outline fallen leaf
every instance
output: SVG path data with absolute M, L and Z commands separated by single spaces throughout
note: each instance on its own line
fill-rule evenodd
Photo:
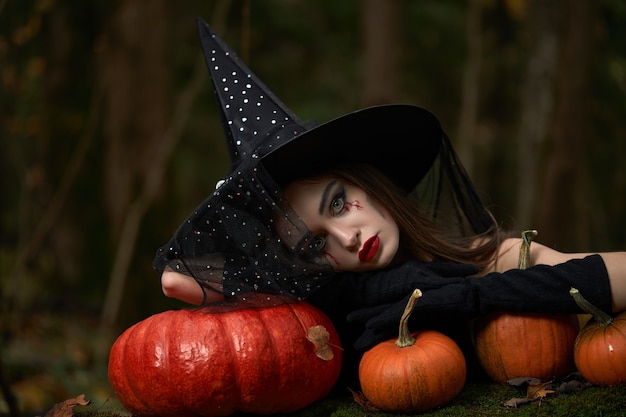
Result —
M 553 389 L 553 382 L 545 382 L 535 378 L 527 377 L 517 378 L 507 381 L 511 385 L 521 388 L 525 385 L 527 385 L 526 390 L 526 397 L 524 398 L 519 397 L 511 399 L 502 404 L 506 407 L 512 407 L 516 408 L 520 405 L 532 402 L 539 401 L 539 402 L 550 394 L 554 394 L 557 392 Z
M 80 394 L 75 398 L 66 400 L 60 403 L 55 404 L 43 417 L 73 417 L 73 408 L 78 405 L 89 405 L 91 401 L 85 400 L 84 394 Z
M 515 378 L 507 381 L 509 385 L 526 390 L 526 398 L 513 398 L 502 404 L 506 407 L 516 407 L 523 404 L 539 401 L 539 403 L 550 394 L 557 395 L 563 393 L 570 393 L 580 391 L 591 386 L 582 376 L 578 371 L 570 374 L 560 381 L 551 381 L 547 382 L 531 377 L 525 377 Z
M 307 338 L 315 347 L 315 352 L 316 356 L 322 359 L 327 361 L 331 360 L 334 356 L 331 345 L 329 342 L 330 335 L 324 326 L 320 325 L 309 327 L 308 331 Z
M 348 387 L 353 396 L 354 401 L 366 412 L 377 412 L 382 411 L 376 407 L 367 399 L 363 393 L 359 391 L 359 392 L 355 391 Z
M 532 400 L 545 398 L 549 394 L 555 393 L 555 391 L 550 389 L 553 384 L 549 382 L 545 383 L 543 382 L 533 384 L 529 384 L 527 391 L 527 398 Z

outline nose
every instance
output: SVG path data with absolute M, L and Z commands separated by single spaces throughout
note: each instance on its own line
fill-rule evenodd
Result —
M 358 249 L 358 244 L 360 232 L 357 228 L 341 226 L 337 225 L 331 232 L 331 233 L 337 240 L 344 247 L 349 250 L 354 250 Z

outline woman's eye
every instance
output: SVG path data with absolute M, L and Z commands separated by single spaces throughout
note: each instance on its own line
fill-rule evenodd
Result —
M 345 206 L 345 194 L 341 194 L 337 196 L 331 201 L 330 208 L 331 215 L 335 216 L 341 214 Z
M 326 245 L 326 238 L 322 236 L 315 236 L 311 244 L 311 246 L 314 250 L 318 251 L 322 251 Z

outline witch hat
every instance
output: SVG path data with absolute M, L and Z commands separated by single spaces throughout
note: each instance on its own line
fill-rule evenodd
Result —
M 308 171 L 347 160 L 374 165 L 408 192 L 419 182 L 439 152 L 444 134 L 436 117 L 425 109 L 416 106 L 400 104 L 375 106 L 350 113 L 315 127 L 307 126 L 265 86 L 225 43 L 213 32 L 205 21 L 199 18 L 198 24 L 203 50 L 220 110 L 222 122 L 229 150 L 233 171 L 246 157 L 262 158 L 265 167 L 280 186 Z
M 221 113 L 221 118 L 231 161 L 231 168 L 235 169 L 241 162 L 242 158 L 247 158 L 255 155 L 260 157 L 307 130 L 303 122 L 266 87 L 239 58 L 235 52 L 230 49 L 226 43 L 215 34 L 204 20 L 198 18 L 198 25 L 203 51 L 210 74 L 213 88 Z

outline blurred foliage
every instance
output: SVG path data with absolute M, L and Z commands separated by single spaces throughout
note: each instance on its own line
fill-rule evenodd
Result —
M 43 403 L 60 401 L 84 392 L 88 398 L 100 397 L 100 390 L 106 391 L 106 358 L 111 339 L 125 327 L 154 313 L 181 305 L 162 296 L 151 262 L 156 249 L 167 241 L 183 219 L 213 189 L 215 182 L 227 173 L 228 163 L 223 136 L 208 77 L 185 125 L 184 135 L 171 156 L 159 195 L 142 222 L 116 328 L 99 331 L 99 319 L 117 246 L 104 200 L 105 147 L 98 104 L 98 76 L 101 69 L 104 35 L 114 13 L 126 1 L 0 0 L 0 267 L 0 295 L 2 299 L 2 357 L 9 379 L 17 389 L 25 383 L 44 388 L 46 398 L 21 398 L 25 409 L 40 409 Z M 188 81 L 201 51 L 194 21 L 198 15 L 224 30 L 219 34 L 238 52 L 246 45 L 244 61 L 302 119 L 328 120 L 360 107 L 361 2 L 322 0 L 207 1 L 191 0 L 168 5 L 167 62 L 171 75 L 168 89 L 173 104 Z M 600 0 L 594 18 L 594 51 L 590 96 L 579 98 L 587 103 L 595 146 L 589 151 L 594 227 L 588 250 L 626 249 L 626 164 L 626 100 L 626 4 L 620 0 Z M 488 195 L 498 217 L 506 221 L 514 217 L 515 195 L 512 178 L 517 175 L 515 132 L 517 127 L 521 78 L 527 55 L 526 0 L 483 0 L 484 67 L 481 76 L 480 124 L 483 135 L 477 158 L 480 165 L 473 176 L 481 194 Z M 460 0 L 402 1 L 399 25 L 402 45 L 401 101 L 424 106 L 438 115 L 446 132 L 454 134 L 458 122 L 461 82 L 466 55 L 466 2 Z M 42 232 L 41 223 L 66 184 L 67 188 L 56 222 Z M 75 176 L 64 182 L 81 145 L 85 147 Z M 213 22 L 215 10 L 223 6 L 228 10 L 223 21 Z M 30 244 L 36 249 L 24 262 L 24 251 Z
M 43 313 L 30 315 L 8 346 L 4 347 L 5 366 L 8 379 L 12 381 L 12 388 L 24 415 L 42 414 L 56 403 L 83 393 L 92 403 L 90 409 L 101 408 L 112 410 L 125 410 L 114 397 L 107 378 L 108 349 L 114 340 L 115 334 L 95 331 L 98 325 L 96 318 Z M 0 403 L 0 415 L 7 415 L 8 410 L 5 404 Z

